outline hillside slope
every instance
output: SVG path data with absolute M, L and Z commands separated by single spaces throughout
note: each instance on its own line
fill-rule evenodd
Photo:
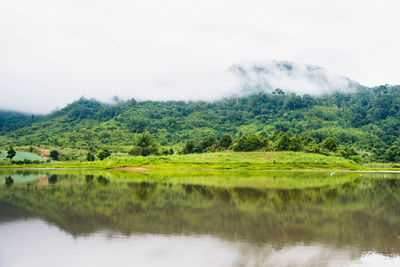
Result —
M 18 129 L 14 129 L 11 121 L 3 120 L 3 130 L 0 140 L 3 145 L 38 145 L 43 144 L 68 147 L 81 147 L 122 146 L 131 145 L 135 134 L 147 131 L 155 135 L 157 141 L 164 145 L 180 144 L 189 139 L 196 140 L 208 135 L 219 137 L 225 133 L 237 137 L 243 134 L 256 133 L 264 131 L 271 135 L 276 131 L 290 132 L 300 135 L 308 135 L 320 140 L 328 136 L 337 137 L 341 142 L 366 150 L 374 148 L 386 148 L 396 142 L 400 142 L 400 86 L 382 86 L 374 88 L 361 88 L 352 93 L 339 93 L 313 97 L 306 95 L 286 94 L 278 89 L 271 94 L 259 93 L 243 97 L 234 97 L 214 102 L 152 101 L 139 102 L 133 99 L 123 103 L 111 105 L 83 98 L 58 111 L 49 114 Z M 27 117 L 21 117 L 21 121 L 15 120 L 23 126 Z

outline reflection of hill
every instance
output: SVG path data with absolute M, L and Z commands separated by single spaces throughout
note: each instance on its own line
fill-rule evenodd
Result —
M 16 184 L 8 188 L 0 187 L 1 218 L 10 213 L 30 214 L 41 217 L 73 235 L 80 235 L 106 229 L 127 234 L 135 232 L 173 234 L 210 234 L 230 239 L 236 238 L 258 243 L 267 241 L 278 246 L 300 242 L 313 242 L 330 243 L 358 247 L 365 251 L 377 250 L 382 253 L 399 252 L 400 246 L 397 238 L 400 234 L 400 179 L 379 179 L 359 178 L 342 184 L 301 189 L 277 189 L 242 187 L 224 187 L 193 184 L 186 183 L 182 184 L 115 180 L 104 182 L 105 178 L 93 179 L 93 177 L 64 179 L 61 174 L 56 180 L 56 185 L 41 186 L 33 184 L 29 186 Z M 18 209 L 10 208 L 11 203 Z

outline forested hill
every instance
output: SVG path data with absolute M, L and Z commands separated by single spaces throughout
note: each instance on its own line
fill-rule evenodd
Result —
M 188 140 L 198 140 L 205 136 L 212 135 L 218 138 L 225 133 L 238 137 L 244 134 L 257 133 L 264 131 L 271 136 L 275 131 L 289 132 L 302 136 L 310 136 L 320 141 L 329 136 L 338 138 L 341 143 L 350 145 L 363 150 L 370 150 L 374 148 L 387 148 L 396 142 L 400 144 L 400 86 L 382 86 L 373 88 L 362 88 L 352 93 L 338 93 L 319 97 L 303 96 L 285 93 L 279 89 L 270 94 L 259 93 L 244 97 L 234 97 L 214 102 L 148 101 L 139 102 L 132 99 L 123 103 L 110 105 L 82 98 L 60 110 L 39 118 L 24 115 L 0 113 L 1 119 L 0 127 L 1 131 L 0 141 L 4 145 L 38 145 L 43 144 L 68 147 L 110 147 L 131 145 L 135 134 L 147 131 L 155 135 L 157 141 L 163 145 L 182 144 Z
M 39 121 L 42 116 L 35 115 L 31 114 L 27 114 L 13 111 L 10 111 L 0 110 L 0 135 L 5 134 L 14 130 L 30 125 L 35 122 Z

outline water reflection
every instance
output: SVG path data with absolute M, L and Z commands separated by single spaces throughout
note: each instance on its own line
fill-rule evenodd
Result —
M 3 173 L 3 178 L 12 177 L 15 181 L 12 187 L 0 186 L 0 229 L 19 218 L 38 218 L 57 227 L 69 236 L 79 239 L 85 236 L 90 240 L 100 232 L 112 233 L 112 239 L 135 240 L 142 236 L 142 242 L 153 246 L 160 242 L 171 245 L 161 249 L 167 254 L 174 254 L 179 242 L 195 242 L 208 238 L 204 245 L 216 251 L 227 249 L 230 261 L 217 253 L 208 252 L 214 258 L 222 257 L 225 264 L 216 265 L 242 266 L 334 266 L 344 262 L 357 265 L 363 259 L 368 261 L 379 258 L 395 260 L 400 251 L 400 180 L 395 173 L 384 180 L 382 174 L 343 174 L 332 180 L 313 174 L 282 173 L 257 177 L 246 176 L 248 187 L 233 183 L 220 186 L 221 180 L 232 181 L 227 177 L 200 177 L 197 184 L 192 184 L 193 178 L 188 179 L 157 173 L 152 175 L 103 173 L 49 172 L 31 172 L 27 173 Z M 182 247 L 185 255 L 190 254 L 190 243 Z M 241 175 L 233 181 L 244 179 Z M 151 235 L 150 240 L 142 235 Z
M 5 178 L 5 183 L 7 186 L 11 186 L 14 182 L 14 181 L 11 176 L 9 176 Z
M 45 223 L 40 220 L 24 220 L 0 225 L 0 250 L 1 254 L 0 265 L 9 267 L 20 266 L 56 266 L 60 267 L 79 266 L 172 266 L 176 267 L 183 266 L 235 266 L 272 266 L 276 267 L 293 266 L 309 267 L 338 266 L 399 266 L 400 260 L 399 256 L 386 256 L 375 252 L 364 253 L 353 247 L 331 247 L 318 244 L 289 244 L 278 247 L 267 244 L 263 245 L 257 245 L 245 242 L 233 242 L 208 235 L 204 236 L 137 234 L 128 237 L 103 231 L 94 233 L 88 236 L 81 236 L 74 238 L 56 227 Z M 18 235 L 24 237 L 23 241 L 14 237 Z

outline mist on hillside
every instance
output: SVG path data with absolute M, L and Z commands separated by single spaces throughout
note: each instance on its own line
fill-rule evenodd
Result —
M 319 66 L 301 64 L 285 61 L 268 61 L 264 62 L 260 62 L 232 65 L 231 70 L 235 75 L 238 80 L 240 91 L 243 95 L 259 92 L 272 93 L 277 87 L 285 91 L 302 95 L 307 94 L 316 96 L 336 92 L 351 92 L 360 87 L 360 84 L 346 77 L 332 73 Z
M 213 101 L 234 96 L 244 96 L 259 92 L 270 93 L 279 88 L 288 93 L 295 93 L 301 95 L 307 94 L 315 96 L 337 92 L 351 92 L 358 88 L 360 84 L 346 77 L 332 73 L 320 66 L 302 64 L 285 61 L 270 60 L 261 62 L 250 62 L 235 64 L 220 71 L 211 71 L 207 73 L 186 73 L 179 74 L 172 71 L 164 74 L 165 80 L 154 83 L 140 83 L 132 85 L 132 89 L 121 87 L 114 89 L 118 83 L 108 90 L 100 88 L 96 91 L 84 91 L 81 95 L 77 95 L 71 90 L 67 90 L 65 94 L 50 94 L 44 98 L 35 101 L 35 96 L 29 104 L 21 105 L 16 98 L 12 103 L 8 100 L 7 105 L 0 102 L 0 109 L 28 112 L 39 114 L 45 114 L 60 109 L 81 97 L 92 98 L 102 102 L 115 103 L 115 96 L 118 96 L 119 101 L 134 98 L 139 101 L 150 100 L 158 100 L 162 101 L 171 100 L 196 101 Z M 44 105 L 41 100 L 46 100 Z

